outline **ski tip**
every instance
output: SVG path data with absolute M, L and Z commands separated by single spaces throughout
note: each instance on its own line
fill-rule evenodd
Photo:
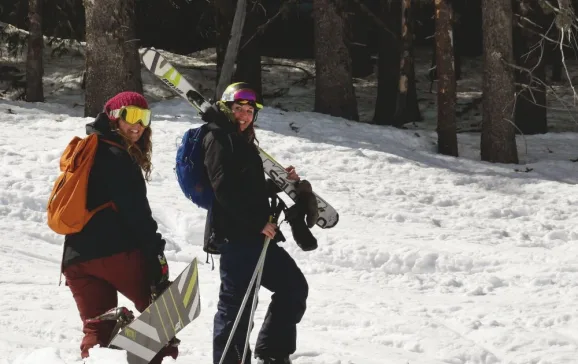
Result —
M 336 212 L 333 219 L 331 219 L 332 224 L 326 224 L 321 228 L 324 229 L 328 229 L 332 228 L 337 225 L 337 224 L 339 221 L 339 214 L 337 213 Z
M 139 49 L 139 53 L 141 58 L 142 58 L 146 55 L 150 53 L 148 52 L 158 53 L 158 51 L 153 47 L 145 47 L 147 48 L 143 48 Z

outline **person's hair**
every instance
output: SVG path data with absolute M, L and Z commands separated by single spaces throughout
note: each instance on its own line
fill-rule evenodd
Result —
M 143 171 L 145 180 L 150 182 L 150 177 L 152 170 L 152 130 L 149 126 L 145 128 L 141 137 L 136 143 L 133 143 L 127 136 L 123 134 L 118 126 L 119 120 L 115 121 L 111 121 L 111 126 L 124 140 L 127 146 L 127 152 Z
M 258 146 L 259 142 L 256 136 L 254 125 L 254 122 L 252 122 L 242 133 L 243 136 L 251 143 L 257 146 Z

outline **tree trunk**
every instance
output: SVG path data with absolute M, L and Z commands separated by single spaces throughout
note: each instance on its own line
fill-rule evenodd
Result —
M 496 0 L 482 0 L 482 6 L 484 50 L 483 55 L 484 68 L 483 81 L 483 120 L 481 140 L 481 160 L 500 163 L 518 163 L 515 135 L 515 129 L 513 125 L 513 118 L 515 90 L 513 70 L 511 66 L 513 62 L 512 21 L 512 5 L 510 1 Z
M 235 66 L 239 59 L 239 52 L 241 39 L 245 30 L 245 20 L 247 13 L 247 4 L 246 0 L 238 0 L 237 2 L 234 16 L 232 26 L 230 31 L 231 35 L 228 42 L 216 90 L 216 97 L 220 96 L 231 82 L 235 73 Z
M 458 149 L 456 129 L 455 107 L 456 101 L 456 80 L 454 67 L 453 46 L 453 34 L 452 25 L 453 11 L 451 5 L 450 0 L 435 0 L 435 39 L 437 60 L 438 90 L 437 99 L 438 103 L 437 107 L 438 111 L 437 131 L 438 137 L 438 152 L 444 154 L 458 157 Z
M 237 68 L 233 79 L 236 82 L 248 82 L 258 94 L 262 96 L 261 58 L 259 39 L 260 38 L 257 34 L 247 45 L 246 43 L 257 32 L 257 28 L 262 19 L 260 10 L 261 8 L 250 3 L 247 12 L 244 30 L 240 45 L 239 52 L 237 59 Z
M 422 120 L 418 105 L 415 77 L 413 50 L 413 19 L 411 15 L 411 5 L 410 0 L 393 1 L 387 0 L 382 0 L 381 5 L 383 19 L 385 24 L 395 35 L 391 36 L 380 35 L 378 43 L 379 50 L 378 71 L 378 88 L 375 112 L 373 121 L 377 124 L 399 126 L 409 122 Z
M 42 19 L 43 0 L 29 0 L 29 30 L 26 75 L 26 101 L 31 102 L 40 102 L 44 101 L 43 86 L 42 80 L 44 71 L 43 66 L 43 42 Z
M 85 0 L 86 22 L 86 77 L 85 116 L 94 116 L 100 112 L 108 99 L 120 92 L 127 91 L 143 92 L 141 74 L 141 68 L 137 42 L 135 38 L 135 19 L 134 14 L 135 0 Z
M 456 43 L 457 43 L 460 37 L 457 36 L 457 24 L 453 21 L 451 25 L 452 33 L 452 40 L 453 48 L 452 48 L 454 63 L 454 72 L 456 81 L 461 79 L 461 57 L 459 52 L 460 48 Z M 436 60 L 437 56 L 437 52 L 436 50 L 437 46 L 436 42 L 433 42 L 432 47 L 432 52 L 431 67 L 428 73 L 429 79 L 432 81 L 438 79 L 437 72 L 437 62 Z M 455 13 L 452 6 L 452 14 L 456 14 Z M 465 37 L 462 34 L 461 37 Z
M 216 87 L 221 76 L 222 66 L 223 66 L 229 40 L 231 34 L 231 30 L 234 17 L 236 0 L 214 0 L 215 14 L 216 40 L 217 68 Z M 217 95 L 218 93 L 217 88 L 215 88 L 215 97 L 220 98 L 221 94 Z
M 514 54 L 517 65 L 529 71 L 515 70 L 517 95 L 515 107 L 515 123 L 521 133 L 526 134 L 538 134 L 547 132 L 546 88 L 545 83 L 546 79 L 545 70 L 546 58 L 541 47 L 535 47 L 542 39 L 540 35 L 547 29 L 537 25 L 545 25 L 543 21 L 543 14 L 541 8 L 527 0 L 521 0 L 517 5 L 517 10 L 520 17 L 519 23 L 514 27 Z
M 415 73 L 413 48 L 414 24 L 411 5 L 411 0 L 402 0 L 401 19 L 401 29 L 402 49 L 400 67 L 399 87 L 397 99 L 397 105 L 394 117 L 394 126 L 400 126 L 408 122 L 420 121 L 422 118 L 419 110 L 415 80 Z
M 551 81 L 556 82 L 562 82 L 562 56 L 561 51 L 558 45 L 547 42 L 546 44 L 547 50 L 546 50 L 551 68 L 552 68 Z M 559 35 L 556 35 L 553 39 L 558 39 Z
M 28 24 L 27 23 L 27 17 L 29 6 L 29 0 L 8 0 L 2 2 L 0 10 L 0 15 L 2 15 L 2 21 L 6 22 L 15 26 L 20 29 L 26 29 Z
M 374 123 L 380 125 L 393 125 L 393 118 L 395 114 L 399 80 L 400 48 L 400 41 L 401 19 L 399 15 L 401 11 L 401 7 L 399 1 L 393 2 L 389 0 L 381 0 L 381 14 L 383 21 L 389 30 L 395 34 L 387 35 L 382 32 L 378 34 L 378 84 L 375 111 L 373 119 Z
M 315 96 L 315 111 L 352 120 L 359 120 L 355 90 L 353 86 L 351 56 L 348 48 L 349 44 L 348 23 L 345 0 L 313 0 L 313 6 L 315 49 L 316 83 Z
M 372 25 L 364 14 L 357 13 L 352 15 L 352 36 L 354 41 L 350 47 L 350 53 L 352 57 L 352 77 L 366 77 L 370 75 L 374 72 L 371 57 L 371 51 L 369 45 L 369 33 Z

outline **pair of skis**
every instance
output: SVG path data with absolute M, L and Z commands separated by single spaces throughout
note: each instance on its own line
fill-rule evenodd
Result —
M 202 114 L 212 105 L 181 75 L 156 49 L 148 48 L 141 51 L 142 64 L 176 93 L 182 97 Z M 288 179 L 288 175 L 283 166 L 279 163 L 270 155 L 259 147 L 259 152 L 265 172 L 275 183 L 284 192 L 294 201 L 296 201 L 297 195 L 295 182 Z M 326 229 L 335 226 L 339 220 L 339 215 L 335 209 L 322 198 L 316 194 L 319 213 L 319 217 L 316 223 L 319 227 Z

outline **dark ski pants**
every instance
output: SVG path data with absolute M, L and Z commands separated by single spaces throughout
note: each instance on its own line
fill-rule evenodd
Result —
M 296 326 L 301 320 L 306 309 L 306 301 L 308 294 L 308 284 L 303 274 L 289 254 L 276 244 L 270 244 L 266 256 L 261 285 L 273 293 L 255 348 L 255 355 L 261 357 L 269 357 L 288 356 L 296 351 Z M 263 247 L 263 241 L 237 241 L 228 243 L 221 247 L 220 268 L 221 283 L 217 311 L 214 320 L 213 355 L 214 364 L 219 363 L 240 307 Z M 240 364 L 248 328 L 253 292 L 252 291 L 226 356 L 225 364 Z M 245 363 L 250 364 L 251 356 L 249 350 Z
M 102 347 L 108 346 L 112 332 L 116 323 L 112 321 L 105 321 L 97 323 L 85 323 L 86 319 L 92 318 L 104 313 L 110 309 L 118 306 L 118 291 L 134 303 L 136 309 L 140 312 L 144 311 L 150 303 L 150 289 L 145 268 L 145 260 L 140 250 L 136 250 L 129 252 L 121 253 L 108 257 L 88 261 L 69 266 L 63 272 L 66 278 L 66 282 L 72 293 L 77 305 L 83 324 L 84 337 L 80 346 L 82 359 L 89 356 L 89 349 L 98 344 Z M 169 347 L 157 354 L 151 363 L 160 364 L 163 356 L 170 356 L 176 359 L 179 349 L 175 347 Z

